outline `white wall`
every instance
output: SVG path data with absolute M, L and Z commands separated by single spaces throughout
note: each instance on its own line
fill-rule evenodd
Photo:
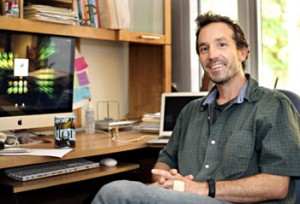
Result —
M 128 112 L 128 44 L 120 42 L 105 41 L 88 39 L 81 39 L 81 53 L 85 58 L 88 65 L 88 74 L 91 86 L 91 94 L 93 105 L 94 110 L 97 111 L 96 105 L 98 100 L 99 101 L 116 100 L 120 102 L 120 118 L 124 117 Z M 84 121 L 84 113 L 83 116 L 83 123 Z M 84 108 L 81 110 L 84 111 Z

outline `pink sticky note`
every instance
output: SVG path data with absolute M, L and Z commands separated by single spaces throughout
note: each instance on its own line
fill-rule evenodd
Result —
M 80 86 L 88 85 L 90 83 L 88 77 L 87 73 L 84 71 L 83 72 L 77 73 L 78 82 Z
M 86 62 L 84 57 L 82 56 L 75 59 L 75 67 L 76 71 L 80 71 L 88 67 L 88 64 Z

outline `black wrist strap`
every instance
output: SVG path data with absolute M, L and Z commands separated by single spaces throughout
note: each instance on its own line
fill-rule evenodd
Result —
M 207 179 L 209 190 L 208 196 L 214 198 L 215 198 L 216 187 L 214 186 L 216 186 L 215 181 L 216 180 L 210 179 L 208 181 Z

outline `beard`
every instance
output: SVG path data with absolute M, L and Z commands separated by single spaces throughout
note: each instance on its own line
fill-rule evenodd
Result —
M 214 77 L 216 78 L 210 77 L 210 80 L 216 84 L 222 85 L 227 83 L 229 81 L 237 74 L 237 72 L 232 75 L 226 74 L 225 76 L 219 77 Z
M 213 60 L 205 67 L 207 67 L 206 72 L 207 72 L 210 79 L 210 80 L 216 84 L 222 85 L 225 84 L 237 75 L 239 71 L 238 65 L 234 63 L 230 63 L 224 58 L 218 58 Z M 225 72 L 218 75 L 215 75 L 211 73 L 210 74 L 211 68 L 215 63 L 222 63 L 224 67 L 221 69 L 225 69 L 221 71 L 223 72 Z

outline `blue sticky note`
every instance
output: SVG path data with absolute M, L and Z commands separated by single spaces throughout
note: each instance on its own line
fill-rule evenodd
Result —
M 73 103 L 79 102 L 83 99 L 80 88 L 77 88 L 73 90 Z
M 91 98 L 90 88 L 88 87 L 81 87 L 81 92 L 82 98 L 87 99 Z

